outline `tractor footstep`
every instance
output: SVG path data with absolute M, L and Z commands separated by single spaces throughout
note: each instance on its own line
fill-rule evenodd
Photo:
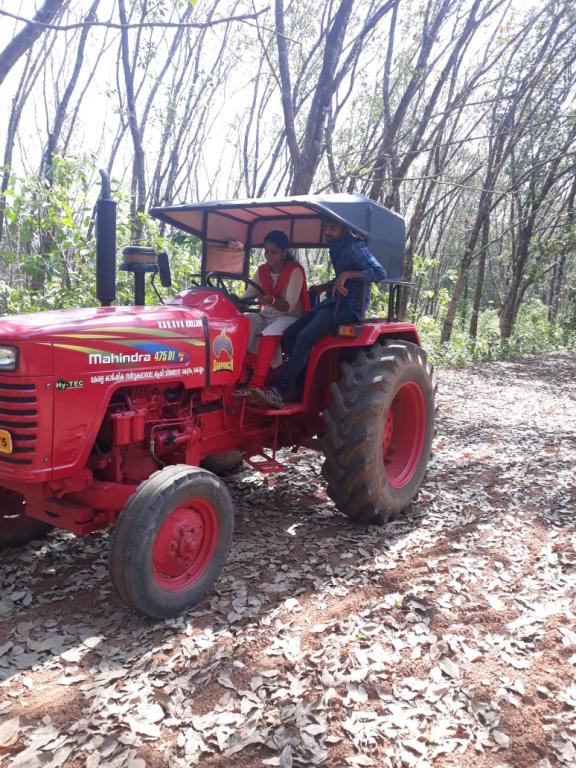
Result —
M 286 416 L 296 414 L 304 411 L 304 407 L 303 403 L 286 403 L 282 409 L 267 408 L 251 402 L 248 405 L 249 410 L 262 415 L 268 415 L 277 417 L 282 416 Z
M 271 474 L 285 471 L 286 467 L 275 459 L 266 455 L 262 454 L 243 459 L 254 469 L 265 474 Z

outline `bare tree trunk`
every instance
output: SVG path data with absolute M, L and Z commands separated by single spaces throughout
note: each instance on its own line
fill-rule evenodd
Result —
M 477 338 L 478 322 L 483 292 L 485 275 L 485 268 L 489 244 L 490 222 L 490 214 L 488 213 L 483 220 L 482 227 L 481 246 L 474 300 L 471 316 L 469 331 L 470 338 L 475 342 Z
M 489 176 L 485 183 L 485 189 L 481 194 L 479 206 L 474 225 L 468 239 L 464 253 L 461 259 L 456 280 L 454 285 L 451 299 L 443 325 L 441 335 L 441 343 L 447 343 L 451 337 L 455 316 L 468 272 L 470 266 L 472 262 L 474 253 L 483 222 L 485 218 L 489 213 L 491 206 L 491 193 L 486 191 L 491 188 L 493 183 Z
M 445 343 L 450 340 L 455 317 L 467 274 L 473 259 L 475 249 L 485 216 L 489 214 L 492 207 L 496 184 L 505 163 L 514 151 L 515 144 L 525 135 L 532 111 L 536 112 L 538 105 L 538 99 L 534 98 L 534 92 L 541 82 L 539 68 L 527 69 L 524 81 L 518 84 L 516 90 L 506 100 L 507 105 L 502 115 L 502 101 L 507 81 L 507 70 L 513 65 L 514 59 L 513 55 L 500 77 L 498 90 L 494 104 L 491 122 L 489 150 L 486 173 L 483 180 L 476 217 L 463 255 L 461 259 L 451 299 L 441 333 L 441 342 Z M 556 17 L 540 43 L 541 50 L 548 52 L 560 19 Z M 527 25 L 524 29 L 519 44 L 529 33 L 532 25 Z M 538 62 L 540 67 L 546 65 L 546 56 L 544 53 Z M 504 328 L 507 322 L 505 318 Z
M 331 27 L 327 35 L 321 72 L 315 90 L 305 129 L 301 152 L 298 163 L 294 167 L 294 176 L 291 187 L 291 194 L 307 194 L 310 190 L 321 155 L 323 135 L 331 99 L 334 91 L 334 80 L 337 64 L 341 54 L 344 37 L 353 5 L 353 0 L 342 0 Z
M 392 186 L 385 199 L 385 205 L 392 208 L 397 202 L 398 190 L 417 156 L 425 132 L 429 121 L 438 103 L 443 90 L 450 77 L 456 77 L 464 55 L 475 33 L 482 23 L 494 13 L 504 0 L 497 0 L 491 5 L 486 5 L 482 16 L 476 16 L 482 5 L 481 0 L 474 0 L 468 11 L 464 27 L 456 39 L 445 65 L 438 75 L 433 89 L 424 107 L 421 118 L 417 123 L 412 134 L 409 149 L 403 155 L 402 161 L 398 164 L 394 161 L 394 176 Z M 442 21 L 444 17 L 441 12 L 444 8 L 443 4 L 438 11 L 438 22 Z M 433 30 L 438 29 L 438 24 L 434 22 Z
M 561 254 L 553 275 L 548 317 L 550 322 L 556 323 L 560 307 L 560 300 L 565 274 L 567 259 L 567 254 L 564 249 Z M 569 192 L 567 207 L 567 228 L 569 240 L 567 247 L 568 252 L 573 251 L 573 246 L 576 223 L 575 209 L 576 189 L 576 176 Z
M 287 144 L 291 162 L 290 194 L 305 194 L 309 192 L 324 150 L 325 131 L 331 103 L 337 88 L 353 66 L 361 51 L 363 42 L 387 12 L 393 7 L 397 0 L 389 0 L 381 5 L 375 13 L 366 20 L 350 47 L 349 52 L 338 70 L 338 66 L 343 50 L 343 45 L 355 0 L 341 0 L 329 25 L 309 52 L 297 78 L 296 86 L 292 89 L 283 0 L 275 0 L 275 17 L 279 80 Z M 301 139 L 297 136 L 296 117 L 309 93 L 312 97 Z M 309 67 L 323 41 L 323 49 L 320 71 L 315 81 L 310 82 Z M 300 85 L 305 82 L 304 97 L 300 93 Z
M 146 196 L 145 163 L 145 157 L 137 115 L 137 111 L 134 90 L 133 71 L 131 67 L 128 36 L 128 30 L 124 27 L 121 31 L 121 52 L 126 94 L 126 103 L 128 114 L 128 121 L 134 149 L 132 195 L 131 218 L 131 242 L 139 242 L 142 236 L 142 225 L 141 216 L 144 212 Z M 125 0 L 118 0 L 118 4 L 120 20 L 123 25 L 127 25 L 127 18 L 125 6 Z
M 275 15 L 276 37 L 278 52 L 278 67 L 280 79 L 282 104 L 287 141 L 293 167 L 297 167 L 300 162 L 300 151 L 296 134 L 294 109 L 293 104 L 287 42 L 285 28 L 284 5 L 282 0 L 275 0 Z
M 80 110 L 84 99 L 91 86 L 96 73 L 100 71 L 101 62 L 107 50 L 107 37 L 105 37 L 102 47 L 91 68 L 90 72 L 76 101 L 74 109 L 68 122 L 66 133 L 61 143 L 61 153 L 66 154 L 72 138 Z M 96 156 L 99 156 L 100 152 L 96 151 Z
M 576 126 L 571 126 L 563 143 L 555 149 L 557 154 L 542 165 L 540 153 L 536 154 L 526 190 L 526 205 L 520 208 L 524 213 L 520 222 L 516 246 L 512 253 L 511 266 L 511 280 L 504 299 L 500 323 L 501 338 L 506 341 L 512 334 L 520 302 L 526 290 L 536 280 L 535 276 L 526 276 L 530 255 L 532 240 L 535 231 L 538 215 L 544 201 L 560 178 L 574 172 L 574 165 L 567 165 L 560 171 L 561 162 L 569 154 L 569 150 L 576 138 Z M 546 170 L 542 175 L 543 166 Z
M 399 128 L 406 115 L 407 109 L 419 86 L 428 76 L 428 60 L 438 32 L 451 4 L 451 0 L 443 0 L 434 19 L 430 22 L 429 16 L 432 4 L 427 3 L 421 36 L 422 44 L 411 77 L 392 117 L 390 106 L 390 75 L 399 3 L 395 3 L 393 8 L 383 82 L 383 135 L 374 162 L 372 171 L 373 181 L 369 194 L 372 199 L 379 200 L 381 196 L 386 172 L 393 158 L 396 136 Z
M 24 54 L 31 48 L 34 43 L 46 30 L 45 24 L 49 24 L 53 20 L 57 13 L 65 7 L 69 0 L 45 0 L 44 4 L 36 14 L 33 20 L 28 23 L 11 41 L 0 54 L 0 86 L 8 73 L 21 57 Z
M 501 309 L 500 318 L 500 336 L 502 341 L 505 342 L 509 340 L 512 334 L 514 326 L 519 303 L 518 299 L 520 287 L 516 278 L 514 278 L 510 286 Z
M 69 82 L 57 107 L 52 127 L 49 133 L 41 163 L 40 174 L 46 176 L 48 182 L 52 183 L 52 164 L 70 101 L 79 78 L 84 59 L 86 41 L 90 30 L 89 25 L 82 28 L 76 55 L 76 61 Z M 86 23 L 92 21 L 96 18 L 96 11 L 100 0 L 94 0 L 85 19 Z
M 216 92 L 223 87 L 233 59 L 227 54 L 231 47 L 229 39 L 233 25 L 226 25 L 217 50 L 212 51 L 207 45 L 206 29 L 200 32 L 197 39 L 187 38 L 185 53 L 175 72 L 169 98 L 169 102 L 163 126 L 162 141 L 151 183 L 151 197 L 154 205 L 172 201 L 179 192 L 178 179 L 181 173 L 196 178 L 198 165 L 203 159 L 202 145 L 210 130 L 210 110 Z M 203 68 L 206 55 L 212 57 L 213 63 L 210 79 L 204 77 Z M 215 0 L 208 14 L 209 21 L 219 2 Z
M 25 83 L 28 78 L 28 68 L 30 64 L 30 55 L 26 63 L 26 67 L 20 81 L 17 92 L 13 98 L 8 122 L 3 161 L 2 180 L 0 186 L 0 244 L 2 241 L 4 230 L 6 199 L 6 195 L 12 171 L 12 159 L 15 141 L 23 107 L 30 90 L 26 88 Z

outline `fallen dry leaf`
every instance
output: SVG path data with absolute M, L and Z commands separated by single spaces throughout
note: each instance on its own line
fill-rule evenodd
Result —
M 545 744 L 550 756 L 534 768 L 565 768 L 576 760 L 574 743 L 576 618 L 573 598 L 576 545 L 573 522 L 576 453 L 575 362 L 570 356 L 481 364 L 470 370 L 440 372 L 438 432 L 424 485 L 411 508 L 386 527 L 350 526 L 327 499 L 320 458 L 308 450 L 278 452 L 287 474 L 264 477 L 247 470 L 226 480 L 235 502 L 236 528 L 232 554 L 214 590 L 194 609 L 169 622 L 153 623 L 131 615 L 113 598 L 107 575 L 108 533 L 81 539 L 57 531 L 44 541 L 4 553 L 0 563 L 2 634 L 0 649 L 0 715 L 3 723 L 21 717 L 16 741 L 10 741 L 10 768 L 45 768 L 57 761 L 83 768 L 145 768 L 189 768 L 193 766 L 275 765 L 292 760 L 292 768 L 372 765 L 381 768 L 526 764 L 526 743 Z

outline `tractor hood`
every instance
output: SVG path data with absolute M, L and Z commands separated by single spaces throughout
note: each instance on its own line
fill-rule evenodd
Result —
M 66 337 L 112 339 L 118 337 L 127 338 L 144 335 L 152 337 L 182 336 L 194 328 L 202 328 L 204 312 L 188 307 L 174 305 L 159 307 L 108 307 L 53 311 L 0 317 L 0 337 L 5 341 L 49 341 Z
M 131 306 L 94 308 L 36 313 L 0 318 L 0 346 L 16 347 L 16 367 L 5 373 L 12 379 L 17 376 L 28 377 L 54 374 L 66 382 L 81 380 L 85 383 L 106 383 L 166 380 L 181 378 L 189 389 L 210 383 L 228 384 L 236 381 L 243 363 L 249 328 L 249 320 L 240 313 L 224 293 L 203 288 L 194 288 L 175 295 L 167 305 L 152 307 Z

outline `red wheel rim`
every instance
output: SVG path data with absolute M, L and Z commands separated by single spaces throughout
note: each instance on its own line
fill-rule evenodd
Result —
M 218 536 L 218 520 L 215 508 L 207 500 L 195 500 L 188 504 L 174 508 L 164 521 L 157 536 L 153 550 L 153 570 L 155 581 L 162 589 L 173 592 L 177 592 L 187 589 L 200 577 L 212 559 L 216 548 Z
M 399 388 L 389 409 L 384 427 L 382 444 L 384 468 L 386 477 L 391 486 L 395 488 L 401 488 L 411 481 L 419 464 L 423 449 L 426 429 L 426 407 L 423 392 L 417 383 L 411 381 L 405 383 Z

